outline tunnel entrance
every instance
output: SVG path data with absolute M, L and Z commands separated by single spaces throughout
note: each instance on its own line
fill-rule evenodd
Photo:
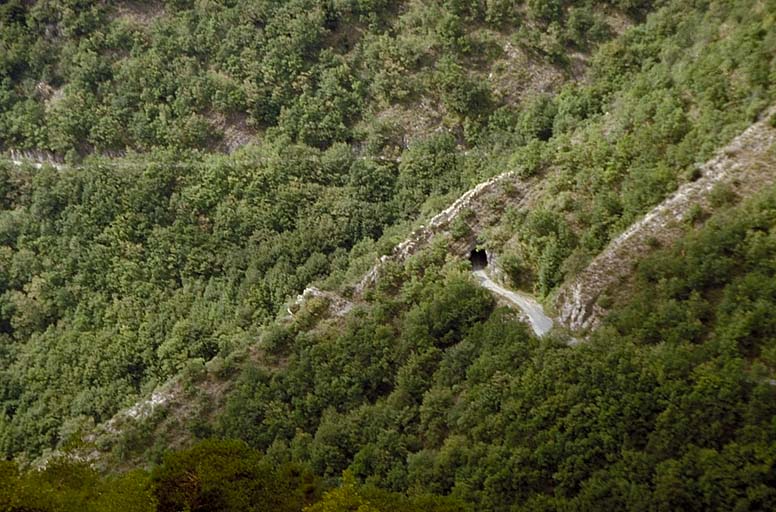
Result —
M 472 268 L 474 271 L 481 270 L 487 267 L 488 263 L 488 259 L 487 254 L 485 250 L 475 248 L 471 251 L 469 259 L 472 265 Z

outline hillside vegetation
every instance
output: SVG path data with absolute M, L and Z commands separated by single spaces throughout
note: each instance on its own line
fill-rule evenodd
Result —
M 549 300 L 621 232 L 682 184 L 698 179 L 698 167 L 776 102 L 776 3 L 772 0 L 565 2 L 559 0 L 333 1 L 291 0 L 247 2 L 7 2 L 0 10 L 0 146 L 66 161 L 62 169 L 0 162 L 0 454 L 0 509 L 19 510 L 377 510 L 766 510 L 776 508 L 776 323 L 776 190 L 745 186 L 715 190 L 707 205 L 696 207 L 673 245 L 651 244 L 632 274 L 599 299 L 610 313 L 584 343 L 570 348 L 562 332 L 541 339 L 474 281 L 469 263 L 449 253 L 448 246 L 468 228 L 457 224 L 408 259 L 387 262 L 367 294 L 353 296 L 353 289 L 378 258 L 470 186 L 509 170 L 530 185 L 531 208 L 508 208 L 499 222 L 473 238 L 496 255 L 509 283 Z M 172 378 L 176 399 L 125 425 L 105 421 Z M 283 315 L 289 300 L 311 282 L 355 301 L 352 311 L 332 316 L 324 298 L 309 299 L 291 318 Z M 37 470 L 28 465 L 43 454 L 48 462 Z M 762 150 L 774 162 L 776 148 Z
M 386 252 L 420 212 L 433 211 L 472 182 L 497 170 L 484 158 L 466 157 L 460 136 L 484 132 L 499 103 L 481 78 L 493 63 L 503 59 L 500 40 L 522 42 L 538 66 L 562 70 L 529 42 L 546 25 L 565 26 L 572 13 L 605 23 L 591 8 L 539 12 L 537 3 L 526 11 L 507 1 L 499 9 L 526 22 L 509 24 L 478 4 L 409 2 L 397 12 L 392 2 L 246 2 L 224 7 L 212 3 L 113 6 L 87 2 L 75 8 L 52 2 L 3 5 L 4 69 L 7 105 L 0 131 L 6 148 L 48 150 L 71 161 L 86 157 L 82 165 L 59 170 L 0 164 L 2 210 L 2 292 L 0 296 L 3 417 L 0 424 L 0 449 L 7 454 L 40 454 L 94 423 L 101 422 L 186 367 L 258 341 L 262 325 L 272 319 L 288 299 L 312 281 L 328 277 L 331 286 L 356 278 L 378 253 Z M 266 136 L 229 157 L 202 153 L 211 147 L 188 129 L 215 134 L 204 109 L 220 109 L 217 98 L 242 97 L 248 89 L 260 95 L 219 111 L 224 117 L 238 109 Z M 407 108 L 428 100 L 449 119 L 407 147 L 401 123 L 378 114 L 391 105 Z M 102 146 L 82 131 L 105 121 L 127 140 Z M 238 88 L 204 86 L 219 68 L 234 75 Z M 39 83 L 61 86 L 62 96 L 54 106 L 37 92 Z M 396 92 L 398 82 L 413 87 L 406 98 L 384 97 L 373 87 L 385 82 L 387 91 Z M 536 116 L 532 107 L 510 104 L 497 111 L 531 120 Z M 149 152 L 114 160 L 87 156 L 103 150 Z M 582 32 L 578 45 L 593 45 Z
M 419 124 L 415 108 L 430 116 L 431 129 L 444 118 L 473 138 L 491 112 L 507 98 L 536 92 L 522 89 L 536 77 L 543 93 L 560 84 L 571 71 L 553 64 L 570 64 L 567 48 L 584 52 L 614 32 L 606 13 L 618 21 L 645 12 L 650 3 L 614 0 L 597 9 L 583 2 L 451 1 L 336 1 L 302 0 L 216 3 L 187 1 L 149 2 L 40 1 L 32 5 L 16 0 L 3 5 L 2 106 L 0 126 L 6 148 L 43 149 L 73 158 L 91 152 L 119 152 L 163 147 L 181 149 L 213 148 L 263 137 L 288 137 L 315 147 L 327 147 L 338 141 L 365 141 L 361 132 L 383 129 L 407 131 L 401 124 Z M 491 85 L 481 79 L 489 74 L 499 78 L 513 63 L 516 58 L 526 67 Z

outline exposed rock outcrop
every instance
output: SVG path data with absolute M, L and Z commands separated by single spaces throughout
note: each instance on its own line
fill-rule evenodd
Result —
M 776 156 L 773 151 L 776 140 L 776 131 L 769 121 L 776 109 L 771 109 L 762 119 L 747 129 L 700 168 L 700 176 L 697 180 L 684 184 L 674 193 L 610 243 L 578 276 L 563 286 L 555 300 L 561 323 L 573 330 L 584 330 L 593 328 L 599 323 L 606 311 L 597 301 L 600 295 L 610 287 L 615 285 L 631 273 L 636 262 L 655 245 L 669 245 L 682 236 L 686 227 L 685 219 L 699 207 L 707 209 L 710 205 L 710 192 L 723 183 L 742 196 L 749 195 L 776 182 Z
M 313 298 L 321 298 L 327 302 L 329 311 L 332 316 L 343 317 L 354 308 L 354 303 L 332 292 L 321 290 L 315 287 L 307 287 L 287 309 L 288 314 L 293 316 L 297 313 L 304 303 Z
M 9 153 L 9 159 L 16 165 L 23 165 L 24 163 L 28 163 L 36 168 L 40 168 L 44 165 L 50 165 L 58 169 L 64 168 L 64 160 L 61 156 L 51 152 L 40 150 L 11 150 Z

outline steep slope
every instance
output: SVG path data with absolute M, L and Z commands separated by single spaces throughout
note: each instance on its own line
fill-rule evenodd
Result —
M 4 456 L 37 455 L 64 444 L 94 423 L 101 423 L 186 369 L 253 344 L 290 298 L 324 279 L 331 289 L 347 281 L 344 270 L 358 257 L 372 265 L 422 212 L 429 217 L 441 209 L 438 198 L 452 196 L 504 169 L 489 158 L 492 116 L 511 124 L 525 117 L 525 138 L 547 130 L 535 120 L 535 107 L 568 82 L 585 77 L 588 59 L 597 47 L 652 8 L 650 2 L 611 2 L 603 9 L 563 2 L 550 9 L 514 1 L 492 3 L 293 0 L 281 2 L 114 2 L 4 2 L 0 10 L 0 151 L 0 236 L 0 451 Z
M 561 287 L 555 300 L 561 322 L 572 330 L 594 329 L 606 313 L 606 308 L 596 301 L 605 291 L 623 281 L 633 270 L 635 264 L 657 246 L 670 246 L 687 231 L 688 225 L 699 220 L 699 216 L 735 196 L 746 197 L 771 187 L 776 181 L 776 128 L 773 116 L 776 108 L 762 113 L 761 119 L 719 151 L 715 157 L 698 168 L 696 179 L 683 185 L 674 193 L 617 237 L 580 273 Z
M 392 138 L 396 145 L 389 154 L 440 129 L 454 131 L 460 139 L 472 140 L 493 109 L 538 94 L 556 92 L 566 81 L 583 76 L 590 52 L 650 6 L 644 1 L 635 8 L 628 2 L 614 2 L 599 11 L 560 2 L 557 9 L 510 1 L 487 4 L 411 0 L 367 2 L 304 0 L 281 2 L 235 2 L 227 4 L 189 2 L 83 1 L 76 10 L 58 0 L 51 2 L 8 2 L 0 9 L 0 39 L 5 50 L 0 58 L 1 93 L 0 112 L 0 150 L 49 150 L 61 158 L 77 159 L 87 154 L 119 155 L 129 150 L 144 152 L 157 147 L 230 152 L 245 144 L 258 144 L 281 133 L 312 146 L 325 147 L 337 142 L 365 142 L 364 133 Z M 565 59 L 565 47 L 574 48 L 575 59 Z M 539 37 L 551 23 L 557 32 Z
M 230 44 L 271 29 L 280 40 L 323 25 L 300 60 L 246 58 L 232 64 L 297 65 L 290 89 L 271 89 L 277 75 L 250 68 L 251 109 L 272 96 L 279 117 L 261 142 L 220 158 L 184 151 L 213 141 L 197 139 L 209 122 L 227 119 L 179 102 L 159 113 L 130 104 L 120 117 L 138 110 L 159 122 L 148 132 L 141 115 L 133 116 L 133 139 L 119 144 L 159 144 L 173 149 L 147 154 L 148 164 L 126 170 L 100 159 L 59 171 L 0 165 L 0 447 L 7 457 L 76 447 L 122 468 L 158 462 L 165 452 L 204 437 L 239 437 L 274 461 L 294 461 L 333 483 L 347 470 L 356 481 L 403 493 L 450 494 L 478 510 L 637 508 L 774 508 L 773 372 L 773 202 L 771 196 L 730 207 L 767 181 L 718 182 L 706 200 L 704 175 L 686 193 L 704 206 L 676 214 L 699 228 L 675 233 L 656 259 L 646 259 L 620 290 L 595 292 L 593 316 L 610 301 L 613 312 L 606 329 L 592 331 L 589 344 L 569 350 L 561 336 L 534 337 L 514 309 L 498 308 L 493 295 L 479 285 L 465 260 L 475 245 L 495 257 L 504 272 L 504 286 L 550 297 L 625 229 L 676 189 L 694 165 L 731 140 L 774 98 L 774 2 L 671 2 L 592 56 L 590 76 L 555 95 L 524 95 L 496 76 L 506 98 L 520 98 L 520 105 L 485 103 L 488 75 L 501 56 L 478 61 L 479 50 L 506 46 L 509 37 L 532 43 L 512 59 L 564 58 L 560 20 L 585 32 L 597 21 L 584 14 L 592 6 L 529 1 L 519 17 L 497 34 L 482 26 L 482 8 L 513 7 L 515 2 L 415 2 L 389 30 L 380 24 L 394 14 L 388 3 L 310 2 L 299 0 L 267 29 L 265 16 L 245 17 L 244 33 L 223 33 Z M 191 32 L 207 43 L 240 13 L 198 1 L 177 19 L 137 20 L 139 55 L 146 44 L 172 49 Z M 194 49 L 184 60 L 192 82 L 146 104 L 165 104 L 176 95 L 197 101 L 246 99 L 198 88 L 191 71 L 218 60 Z M 0 100 L 37 118 L 35 101 L 23 101 L 41 69 L 25 70 L 22 61 L 0 63 L 13 76 L 14 95 Z M 417 70 L 410 92 L 369 66 L 385 61 Z M 402 120 L 427 105 L 418 129 L 382 125 L 386 115 Z M 19 124 L 11 139 L 22 146 L 48 134 Z M 94 103 L 74 114 L 119 104 L 104 85 Z M 82 126 L 63 114 L 56 100 L 54 132 Z M 289 299 L 310 285 L 291 317 L 275 318 Z M 21 2 L 11 8 L 14 31 L 30 25 Z M 640 253 L 662 240 L 627 235 Z M 92 69 L 85 44 L 78 76 L 87 82 Z M 70 31 L 88 30 L 89 17 L 64 23 Z M 111 143 L 103 124 L 87 144 Z M 219 92 L 230 77 L 206 70 Z M 548 74 L 539 84 L 554 93 L 559 76 Z M 418 214 L 432 220 L 406 237 Z M 364 40 L 366 64 L 349 50 Z M 369 84 L 368 104 L 349 104 Z M 441 212 L 459 192 L 494 174 Z M 408 96 L 370 101 L 385 90 Z M 367 26 L 386 30 L 367 44 Z M 651 218 L 671 219 L 679 205 Z M 408 62 L 400 51 L 407 42 L 413 49 Z M 254 45 L 233 44 L 218 55 Z M 104 425 L 99 435 L 89 436 L 95 422 Z
M 689 224 L 682 219 L 701 204 L 708 216 L 734 199 L 743 201 L 776 183 L 774 169 L 776 130 L 772 124 L 770 111 L 701 167 L 701 175 L 695 180 L 684 185 L 651 212 L 628 229 L 594 260 L 584 272 L 562 287 L 558 300 L 560 305 L 570 289 L 580 290 L 579 296 L 596 298 L 610 287 L 630 278 L 635 266 L 659 245 L 668 247 L 699 227 L 698 218 Z M 395 266 L 388 278 L 395 279 L 396 268 L 417 268 L 417 261 L 430 251 L 444 250 L 443 257 L 464 260 L 490 226 L 499 220 L 499 214 L 509 205 L 528 208 L 537 192 L 513 173 L 508 172 L 486 181 L 466 193 L 428 223 L 414 232 L 359 281 L 352 302 L 332 292 L 308 288 L 289 309 L 292 317 L 281 320 L 281 324 L 312 333 L 329 322 L 337 326 L 351 318 L 353 312 L 372 307 L 374 300 L 369 292 L 379 282 L 387 264 Z M 210 365 L 211 369 L 194 371 L 196 386 L 185 391 L 181 383 L 172 383 L 154 393 L 152 397 L 119 414 L 87 437 L 87 441 L 116 449 L 130 442 L 145 446 L 143 441 L 135 438 L 135 430 L 150 422 L 162 438 L 175 439 L 176 446 L 185 446 L 184 438 L 176 437 L 178 425 L 199 422 L 204 410 L 211 419 L 222 413 L 225 402 L 234 385 L 232 370 L 224 370 L 220 360 Z M 509 290 L 491 280 L 481 269 L 474 273 L 478 284 L 517 305 L 537 336 L 545 335 L 553 327 L 553 322 L 534 299 Z M 567 328 L 593 330 L 609 311 L 596 304 L 583 324 L 574 324 L 574 317 L 563 316 L 555 320 Z M 116 464 L 115 455 L 98 449 L 79 454 L 99 464 Z M 275 364 L 263 354 L 252 351 L 247 361 L 272 368 Z M 628 299 L 620 293 L 618 300 L 625 303 Z M 260 347 L 273 342 L 266 337 Z M 143 460 L 135 455 L 132 460 L 137 463 Z M 721 189 L 719 185 L 729 185 L 731 189 Z M 574 305 L 567 305 L 562 311 L 570 310 Z
M 674 245 L 646 258 L 637 271 L 639 293 L 615 306 L 605 329 L 593 330 L 587 343 L 571 348 L 551 336 L 541 340 L 533 337 L 510 309 L 493 309 L 493 300 L 470 278 L 467 266 L 447 258 L 443 246 L 434 244 L 410 257 L 402 270 L 386 277 L 392 286 L 380 283 L 378 296 L 342 318 L 328 318 L 321 304 L 311 299 L 291 322 L 274 327 L 262 344 L 281 364 L 271 367 L 264 361 L 238 369 L 223 414 L 210 426 L 217 435 L 239 435 L 269 454 L 272 460 L 306 461 L 319 474 L 335 479 L 345 469 L 359 481 L 408 493 L 420 487 L 470 503 L 473 510 L 599 510 L 602 503 L 611 509 L 642 510 L 657 502 L 668 508 L 726 510 L 731 503 L 746 509 L 770 509 L 776 500 L 773 418 L 776 395 L 768 365 L 776 360 L 774 309 L 776 305 L 776 192 L 772 189 L 714 210 L 707 222 L 688 231 Z M 155 423 L 141 428 L 146 438 L 179 441 L 181 431 L 155 429 Z M 205 432 L 207 427 L 195 421 L 189 431 Z M 195 387 L 203 376 L 188 381 Z

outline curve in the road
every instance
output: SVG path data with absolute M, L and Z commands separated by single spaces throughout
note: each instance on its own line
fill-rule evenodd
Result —
M 536 300 L 529 296 L 520 294 L 506 289 L 490 279 L 484 269 L 474 271 L 475 276 L 483 287 L 513 303 L 525 313 L 533 330 L 537 336 L 543 336 L 553 328 L 553 320 L 545 314 L 542 306 Z

